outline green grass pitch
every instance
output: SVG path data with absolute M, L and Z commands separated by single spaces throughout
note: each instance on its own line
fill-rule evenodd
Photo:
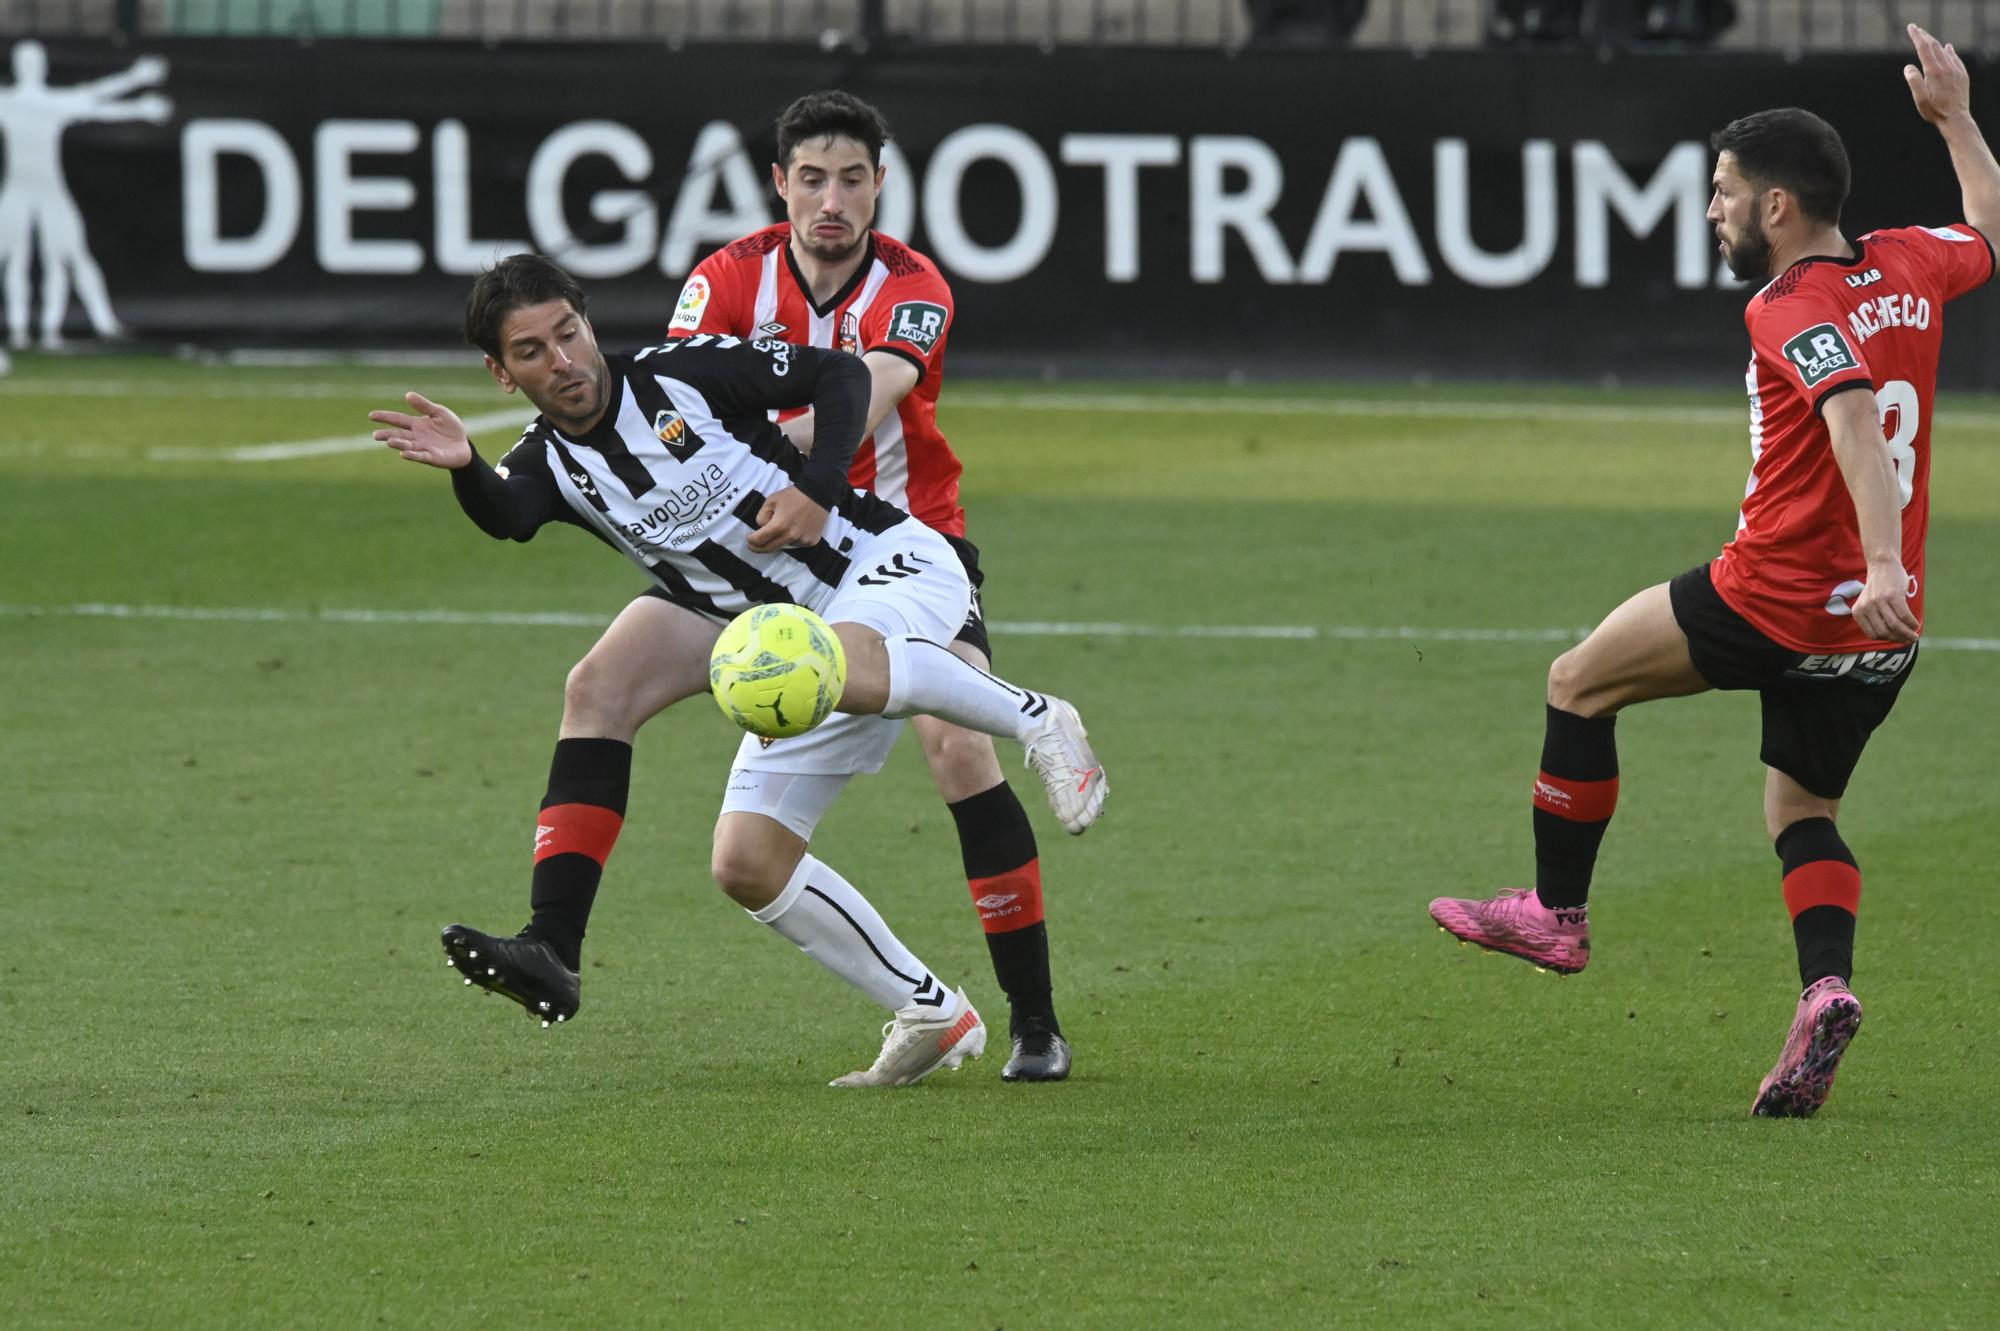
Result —
M 1867 875 L 1856 986 L 1869 1015 L 1826 1111 L 1812 1122 L 1753 1122 L 1746 1108 L 1789 1022 L 1797 984 L 1775 862 L 1761 831 L 1754 699 L 1722 695 L 1639 708 L 1620 723 L 1625 798 L 1599 868 L 1594 966 L 1569 980 L 1454 945 L 1425 918 L 1428 897 L 1526 881 L 1543 675 L 1558 636 L 1712 553 L 1729 535 L 1748 460 L 1738 395 L 1501 388 L 953 385 L 943 421 L 962 454 L 1001 670 L 1079 701 L 1113 780 L 1107 820 L 1071 841 L 1018 776 L 1041 835 L 1060 1008 L 1078 1060 L 1068 1085 L 1003 1086 L 996 1056 L 900 1093 L 839 1093 L 824 1082 L 873 1057 L 879 1015 L 726 901 L 707 879 L 707 839 L 734 736 L 710 706 L 691 701 L 641 736 L 630 817 L 594 914 L 580 1020 L 553 1033 L 455 983 L 435 939 L 450 919 L 509 929 L 524 917 L 529 841 L 567 669 L 640 578 L 574 531 L 519 547 L 487 541 L 459 515 L 440 476 L 377 452 L 255 447 L 365 436 L 364 411 L 416 386 L 476 417 L 511 406 L 472 367 L 238 367 L 138 358 L 22 359 L 0 395 L 0 1327 L 90 1327 L 1985 1327 L 2000 1308 L 2000 1080 L 1990 1056 L 2000 663 L 2000 405 L 1946 393 L 1936 436 L 1929 651 L 1857 776 L 1842 823 Z M 868 892 L 915 950 L 1005 1025 L 946 816 L 909 741 L 881 777 L 854 784 L 815 846 Z M 475 433 L 492 458 L 512 437 L 497 423 Z M 495 624 L 498 612 L 547 612 L 551 624 Z

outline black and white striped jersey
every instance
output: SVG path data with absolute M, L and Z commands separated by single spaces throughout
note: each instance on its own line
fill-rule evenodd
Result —
M 593 429 L 573 439 L 540 416 L 492 473 L 506 485 L 504 526 L 499 530 L 469 504 L 466 509 L 492 534 L 526 540 L 549 521 L 565 521 L 589 530 L 648 571 L 672 602 L 723 621 L 758 603 L 794 602 L 821 610 L 841 582 L 858 535 L 883 532 L 908 518 L 902 509 L 846 485 L 845 473 L 864 426 L 870 375 L 857 357 L 778 342 L 704 336 L 605 358 L 610 382 L 606 411 Z M 822 538 L 812 546 L 759 554 L 747 544 L 766 497 L 795 484 L 831 511 Z M 815 455 L 810 465 L 767 415 L 772 409 L 815 408 Z

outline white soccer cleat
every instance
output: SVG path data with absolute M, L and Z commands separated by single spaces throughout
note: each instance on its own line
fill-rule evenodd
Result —
M 1042 780 L 1051 808 L 1070 834 L 1079 836 L 1100 817 L 1109 791 L 1105 774 L 1086 738 L 1086 731 L 1073 705 L 1051 696 L 1040 727 L 1026 740 L 1026 765 Z
M 961 988 L 954 993 L 955 1003 L 941 1013 L 932 1009 L 912 1008 L 899 1011 L 894 1019 L 884 1025 L 882 1050 L 871 1067 L 842 1076 L 828 1084 L 839 1087 L 906 1086 L 941 1068 L 954 1071 L 969 1059 L 977 1059 L 984 1054 L 987 1034 L 985 1025 Z

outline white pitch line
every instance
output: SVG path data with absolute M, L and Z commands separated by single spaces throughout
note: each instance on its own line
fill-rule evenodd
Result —
M 423 610 L 364 608 L 206 607 L 87 603 L 66 605 L 0 604 L 0 618 L 79 618 L 227 622 L 595 628 L 607 626 L 615 608 L 602 613 Z M 1393 642 L 1542 643 L 1577 642 L 1587 635 L 1589 628 L 1499 628 L 1333 625 L 1158 625 L 1120 622 L 994 621 L 988 627 L 1001 635 L 1035 637 Z M 1924 638 L 1925 648 L 2000 654 L 2000 638 Z
M 365 430 L 353 433 L 316 439 L 221 448 L 179 447 L 158 447 L 147 449 L 147 460 L 169 462 L 269 462 L 356 452 L 385 450 L 386 446 L 373 440 Z M 464 418 L 463 423 L 468 433 L 506 426 L 514 428 L 524 427 L 532 417 L 532 412 L 518 408 Z
M 413 386 L 410 378 L 397 383 L 357 384 L 238 381 L 231 383 L 178 383 L 170 379 L 112 379 L 15 377 L 0 379 L 0 396 L 55 396 L 104 398 L 127 397 L 182 400 L 397 400 Z
M 1725 408 L 1488 401 L 1431 401 L 1372 398 L 1327 399 L 1314 398 L 1145 395 L 1137 394 L 1075 394 L 1036 392 L 1011 395 L 974 391 L 953 394 L 945 404 L 975 408 L 1108 413 L 1360 417 L 1403 419 L 1538 420 L 1602 424 L 1731 425 L 1747 423 L 1747 409 Z
M 1012 392 L 990 386 L 954 391 L 944 403 L 978 409 L 1168 414 L 1176 413 L 1305 416 L 1532 420 L 1541 419 L 1584 423 L 1689 425 L 1738 424 L 1748 419 L 1745 408 L 1516 400 L 1425 401 L 1434 386 L 1410 384 L 1405 390 L 1410 396 L 1346 398 L 1260 395 L 1254 386 L 1236 394 L 1185 395 L 1028 390 Z M 344 384 L 250 379 L 231 382 L 185 383 L 170 379 L 15 376 L 0 379 L 0 396 L 24 395 L 110 397 L 135 396 L 226 400 L 231 398 L 322 400 L 397 398 L 410 387 L 410 381 Z M 2000 412 L 1945 409 L 1936 412 L 1937 421 L 1970 428 L 2000 428 Z M 411 366 L 419 374 L 441 368 L 436 363 Z M 375 367 L 385 362 L 365 359 L 362 363 Z
M 1534 421 L 1610 426 L 1645 425 L 1715 428 L 1741 426 L 1748 419 L 1743 408 L 1516 401 L 1431 401 L 1418 398 L 1334 398 L 1206 395 L 1192 396 L 1031 391 L 1020 393 L 973 389 L 954 393 L 947 405 L 983 410 L 1264 417 Z M 232 385 L 177 385 L 168 381 L 16 378 L 0 380 L 0 396 L 30 394 L 105 397 L 138 396 L 224 400 L 232 398 L 379 401 L 399 398 L 406 385 L 247 383 Z M 366 451 L 376 446 L 363 431 L 356 435 L 228 448 L 163 447 L 147 450 L 147 459 L 160 462 L 267 462 Z M 1938 424 L 1961 429 L 2000 429 L 2000 413 L 1945 410 L 1937 414 Z M 521 419 L 514 414 L 494 412 L 475 417 L 480 429 Z

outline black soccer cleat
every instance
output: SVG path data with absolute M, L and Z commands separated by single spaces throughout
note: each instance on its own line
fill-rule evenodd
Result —
M 1013 1036 L 1011 1055 L 1001 1071 L 1002 1080 L 1009 1082 L 1052 1082 L 1067 1079 L 1071 1068 L 1071 1051 L 1065 1039 L 1057 1032 L 1043 1028 L 1032 1028 Z
M 448 964 L 458 970 L 465 982 L 516 1001 L 546 1028 L 574 1017 L 580 1005 L 580 978 L 562 962 L 547 942 L 530 936 L 496 937 L 457 923 L 444 927 L 441 937 Z

